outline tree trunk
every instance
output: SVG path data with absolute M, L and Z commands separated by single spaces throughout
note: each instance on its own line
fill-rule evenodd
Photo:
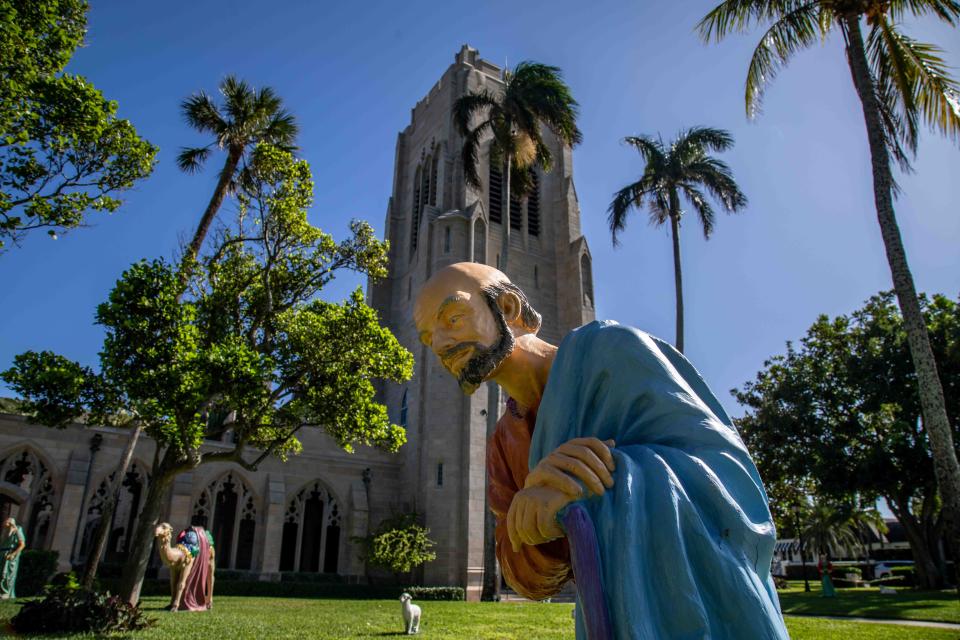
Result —
M 505 169 L 504 174 L 504 183 L 502 211 L 502 240 L 501 259 L 497 268 L 506 275 L 507 270 L 511 228 L 511 173 L 512 159 L 508 153 L 504 165 Z
M 897 518 L 902 524 L 913 555 L 917 586 L 922 589 L 935 589 L 940 588 L 942 581 L 928 538 L 924 534 L 924 528 L 917 519 L 909 510 L 909 499 L 898 500 L 894 501 L 887 497 L 888 504 L 895 506 L 894 511 Z
M 676 298 L 676 339 L 675 346 L 680 353 L 684 353 L 684 316 L 681 263 L 679 231 L 679 213 L 670 215 L 672 233 Z M 672 201 L 676 199 L 676 194 L 674 193 L 671 198 Z
M 168 451 L 158 469 L 154 470 L 142 510 L 139 515 L 133 539 L 129 547 L 128 557 L 123 569 L 119 596 L 132 605 L 138 602 L 142 583 L 149 561 L 156 529 L 167 492 L 172 483 L 175 474 L 168 473 L 169 463 L 172 452 Z
M 872 163 L 875 201 L 879 223 L 916 373 L 924 426 L 929 438 L 934 461 L 934 470 L 942 500 L 948 540 L 955 559 L 960 557 L 960 468 L 955 451 L 950 422 L 946 410 L 943 390 L 903 245 L 892 202 L 893 181 L 874 82 L 869 70 L 858 15 L 846 15 L 843 19 L 847 40 L 846 48 L 850 70 L 864 112 Z M 960 580 L 955 581 L 960 593 Z
M 203 243 L 216 216 L 225 198 L 230 183 L 234 176 L 243 152 L 243 147 L 230 147 L 226 161 L 220 175 L 215 189 L 184 257 L 186 263 L 198 256 Z
M 118 502 L 124 479 L 128 471 L 131 460 L 143 426 L 139 423 L 134 429 L 129 438 L 122 456 L 121 462 L 115 473 L 115 478 L 109 494 L 102 507 L 101 518 L 97 528 L 92 546 L 87 558 L 81 585 L 88 590 L 92 588 L 111 530 L 114 511 Z

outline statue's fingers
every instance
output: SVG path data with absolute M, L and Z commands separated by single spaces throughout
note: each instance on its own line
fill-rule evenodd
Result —
M 585 445 L 579 445 L 567 443 L 558 448 L 558 451 L 575 458 L 588 465 L 594 473 L 604 484 L 608 488 L 613 487 L 613 479 L 609 469 L 606 465 L 594 452 L 591 448 Z M 606 447 L 601 443 L 599 443 L 600 447 Z
M 511 546 L 514 552 L 520 552 L 520 542 L 516 532 L 516 523 L 517 511 L 520 501 L 515 494 L 508 510 L 507 519 L 507 531 Z
M 583 482 L 590 491 L 598 495 L 603 494 L 605 490 L 603 483 L 592 468 L 579 459 L 556 451 L 550 455 L 549 459 L 554 466 L 574 476 Z
M 578 483 L 569 475 L 559 470 L 550 464 L 540 464 L 527 476 L 524 486 L 525 488 L 533 486 L 547 486 L 555 489 L 575 499 L 580 498 L 583 494 L 583 487 Z
M 615 445 L 614 440 L 601 441 L 597 438 L 590 437 L 586 438 L 576 438 L 565 444 L 577 445 L 586 447 L 603 462 L 604 466 L 611 472 L 615 470 L 615 462 L 610 449 Z
M 536 500 L 525 500 L 522 515 L 522 520 L 518 520 L 520 537 L 523 542 L 529 545 L 535 545 L 540 542 L 538 529 L 537 516 L 540 506 Z
M 541 537 L 545 540 L 550 540 L 563 536 L 562 531 L 556 521 L 556 514 L 548 509 L 539 509 L 537 516 L 538 529 Z

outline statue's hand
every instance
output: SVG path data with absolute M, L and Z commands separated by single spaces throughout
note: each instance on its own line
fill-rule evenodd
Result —
M 613 440 L 602 441 L 592 437 L 573 439 L 560 446 L 542 460 L 526 478 L 524 487 L 548 487 L 563 493 L 572 499 L 577 499 L 583 496 L 583 486 L 595 494 L 600 495 L 604 493 L 605 489 L 613 486 L 613 479 L 611 473 L 616 467 L 610 450 L 615 444 Z M 584 486 L 575 481 L 580 480 Z
M 564 536 L 563 532 L 556 520 L 557 512 L 574 498 L 564 492 L 548 486 L 534 486 L 518 491 L 513 497 L 507 515 L 507 531 L 514 552 L 519 552 L 522 544 L 536 545 Z

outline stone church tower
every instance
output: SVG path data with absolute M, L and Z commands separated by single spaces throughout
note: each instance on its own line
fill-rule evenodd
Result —
M 390 277 L 369 287 L 369 301 L 396 336 L 415 355 L 414 377 L 405 385 L 391 385 L 381 390 L 392 419 L 407 428 L 408 443 L 400 450 L 403 462 L 397 494 L 398 506 L 423 513 L 436 545 L 437 560 L 423 567 L 425 584 L 466 586 L 469 599 L 478 599 L 484 576 L 485 442 L 503 408 L 501 395 L 495 385 L 484 385 L 468 398 L 431 352 L 419 342 L 412 318 L 413 303 L 420 286 L 439 268 L 456 262 L 473 261 L 498 266 L 501 258 L 501 173 L 489 163 L 489 140 L 481 146 L 480 164 L 481 190 L 466 185 L 460 154 L 463 143 L 452 122 L 451 109 L 457 98 L 482 87 L 494 93 L 502 89 L 502 68 L 480 58 L 476 50 L 464 45 L 442 77 L 413 109 L 410 124 L 398 135 L 392 193 L 387 206 L 385 237 L 390 243 Z M 555 162 L 551 173 L 537 173 L 537 188 L 528 196 L 512 203 L 508 277 L 522 288 L 544 319 L 540 337 L 556 345 L 569 330 L 595 319 L 590 250 L 580 228 L 580 212 L 573 180 L 572 153 L 547 130 L 545 137 L 551 144 Z

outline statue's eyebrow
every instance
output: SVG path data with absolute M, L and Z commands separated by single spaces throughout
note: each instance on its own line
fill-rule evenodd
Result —
M 442 314 L 447 307 L 452 304 L 465 301 L 465 299 L 462 295 L 458 294 L 454 294 L 445 299 L 439 306 L 436 314 L 436 318 L 439 319 Z

